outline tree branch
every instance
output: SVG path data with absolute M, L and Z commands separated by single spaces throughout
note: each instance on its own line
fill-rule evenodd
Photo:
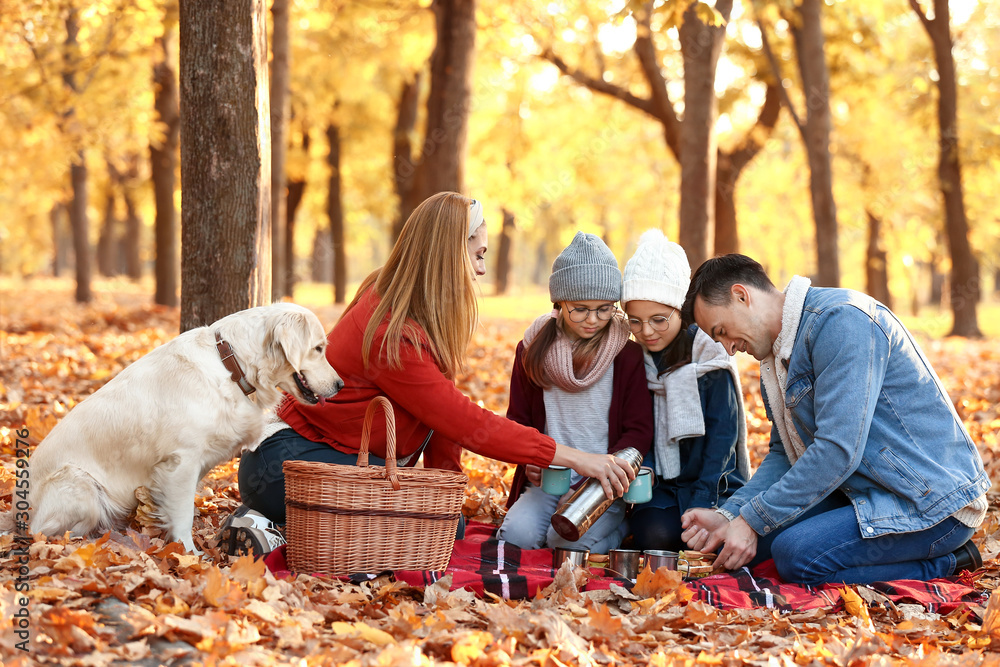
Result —
M 760 12 L 754 2 L 754 9 L 757 17 L 756 21 L 761 34 L 762 48 L 772 70 L 782 102 L 788 108 L 794 122 L 803 138 L 805 140 L 805 126 L 798 115 L 782 82 L 783 80 L 779 64 L 771 46 Z
M 650 99 L 641 98 L 616 85 L 588 75 L 577 69 L 572 68 L 549 48 L 545 48 L 541 53 L 540 57 L 552 63 L 563 73 L 589 89 L 618 99 L 658 119 L 653 103 Z
M 49 79 L 49 74 L 45 67 L 44 59 L 36 47 L 34 41 L 28 38 L 27 34 L 28 30 L 24 21 L 19 21 L 21 28 L 20 35 L 33 55 L 34 61 L 38 68 L 43 82 Z
M 93 59 L 94 63 L 88 72 L 86 79 L 83 85 L 79 87 L 79 93 L 82 94 L 87 90 L 95 78 L 102 62 L 104 57 L 112 53 L 110 47 L 114 38 L 115 29 L 119 18 L 117 13 L 112 16 L 103 47 L 96 53 Z
M 668 146 L 675 158 L 680 159 L 679 131 L 680 123 L 667 91 L 667 82 L 661 71 L 653 42 L 650 21 L 651 6 L 647 5 L 646 9 L 637 21 L 637 34 L 634 49 L 650 88 L 651 94 L 651 102 L 655 111 L 652 115 L 658 119 L 664 127 L 665 139 Z
M 909 0 L 910 7 L 915 11 L 928 34 L 933 34 L 934 21 L 930 20 L 920 6 L 918 0 Z
M 781 106 L 780 83 L 767 85 L 765 100 L 759 112 L 756 122 L 748 131 L 740 143 L 729 152 L 729 158 L 735 172 L 739 173 L 760 151 L 772 133 L 780 114 Z

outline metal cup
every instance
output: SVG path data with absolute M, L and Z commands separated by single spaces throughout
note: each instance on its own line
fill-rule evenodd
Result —
M 645 556 L 645 564 L 654 572 L 660 568 L 665 567 L 670 570 L 677 570 L 678 553 L 673 551 L 653 550 L 648 550 L 644 552 Z
M 564 548 L 554 548 L 553 567 L 559 569 L 564 561 L 568 561 L 574 566 L 586 567 L 589 555 L 589 550 Z
M 653 478 L 652 469 L 648 467 L 642 467 L 636 475 L 635 479 L 631 481 L 628 488 L 623 497 L 623 499 L 626 503 L 637 504 L 649 502 L 652 498 Z
M 572 473 L 571 469 L 561 466 L 550 466 L 541 470 L 542 483 L 541 487 L 544 492 L 553 495 L 561 496 L 569 491 Z
M 610 550 L 608 567 L 604 568 L 606 576 L 613 576 L 633 580 L 637 578 L 640 568 L 641 552 L 637 550 Z

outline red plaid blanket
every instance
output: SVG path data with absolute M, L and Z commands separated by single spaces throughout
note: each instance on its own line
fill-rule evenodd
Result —
M 513 545 L 493 539 L 495 526 L 471 522 L 463 540 L 457 540 L 446 572 L 414 571 L 395 571 L 395 578 L 418 587 L 428 585 L 448 574 L 452 575 L 452 590 L 464 588 L 482 596 L 487 592 L 506 599 L 530 598 L 553 581 L 556 571 L 553 567 L 552 549 L 523 550 Z M 807 586 L 782 582 L 770 560 L 751 570 L 746 569 L 687 581 L 694 598 L 722 609 L 749 608 L 768 608 L 783 611 L 800 611 L 818 608 L 842 609 L 844 604 L 840 591 L 844 585 L 831 584 Z M 871 588 L 895 603 L 922 604 L 928 611 L 945 614 L 965 605 L 985 605 L 988 597 L 961 580 L 937 579 L 928 582 L 905 580 L 873 584 Z M 630 589 L 632 582 L 619 578 L 605 577 L 601 568 L 591 568 L 592 578 L 584 590 L 607 589 L 613 582 Z M 289 574 L 283 547 L 265 557 L 266 566 L 276 575 Z

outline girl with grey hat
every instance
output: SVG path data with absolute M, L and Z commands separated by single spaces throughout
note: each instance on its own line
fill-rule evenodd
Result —
M 517 347 L 511 379 L 508 418 L 535 428 L 584 454 L 609 454 L 632 446 L 645 455 L 649 450 L 653 432 L 652 407 L 645 385 L 641 347 L 628 339 L 628 328 L 616 307 L 622 291 L 621 273 L 614 255 L 599 237 L 578 231 L 570 245 L 556 258 L 548 285 L 554 310 L 534 321 Z M 497 537 L 525 549 L 564 547 L 583 548 L 602 554 L 618 546 L 626 532 L 625 503 L 619 497 L 576 543 L 561 538 L 549 524 L 563 497 L 547 494 L 540 488 L 541 467 L 523 464 L 517 468 L 508 501 L 508 511 Z M 575 472 L 572 479 L 574 486 L 583 479 Z
M 634 507 L 630 519 L 635 549 L 679 550 L 685 548 L 681 535 L 681 515 L 691 507 L 714 508 L 745 483 L 750 474 L 746 440 L 746 425 L 739 375 L 732 357 L 697 326 L 683 327 L 680 312 L 690 283 L 690 268 L 684 249 L 654 229 L 644 233 L 632 258 L 625 264 L 622 301 L 630 331 L 644 349 L 646 383 L 653 396 L 655 432 L 653 447 L 644 464 L 654 468 L 657 481 L 651 501 Z

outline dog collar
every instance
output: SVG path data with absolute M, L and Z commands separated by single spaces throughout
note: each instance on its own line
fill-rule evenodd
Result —
M 216 345 L 223 364 L 230 373 L 233 381 L 238 384 L 243 393 L 248 396 L 257 390 L 248 381 L 233 352 L 229 343 L 223 340 L 219 332 L 215 332 Z

